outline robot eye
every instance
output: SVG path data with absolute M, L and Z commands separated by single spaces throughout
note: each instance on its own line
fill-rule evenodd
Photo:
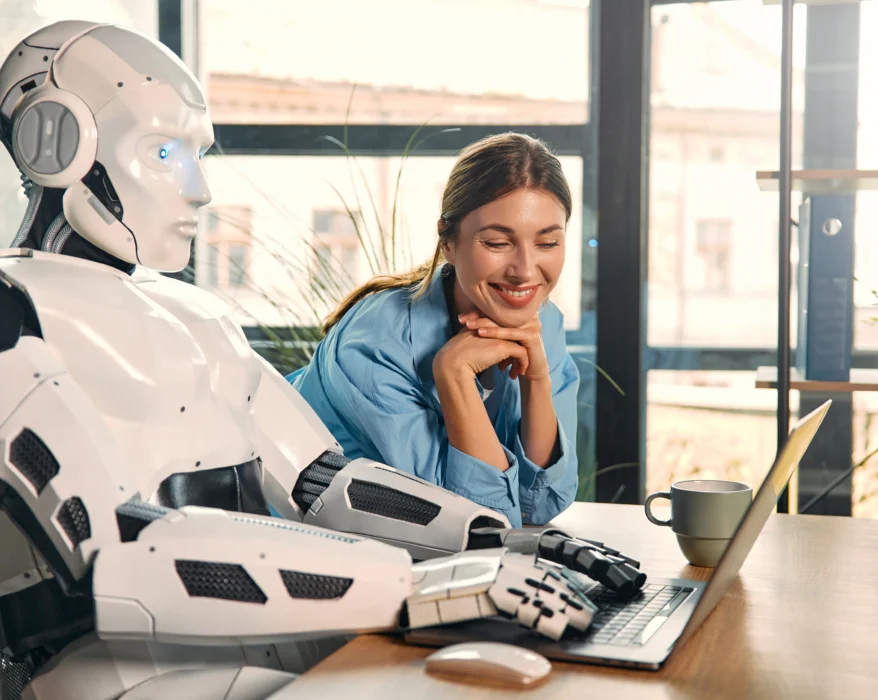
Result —
M 159 150 L 158 155 L 159 155 L 159 159 L 164 161 L 168 158 L 169 152 L 167 148 L 162 146 Z

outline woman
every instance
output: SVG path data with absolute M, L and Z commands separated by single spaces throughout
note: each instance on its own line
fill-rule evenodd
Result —
M 571 212 L 571 194 L 559 162 L 542 142 L 522 134 L 509 133 L 484 139 L 464 149 L 453 169 L 443 196 L 437 248 L 432 260 L 407 274 L 378 277 L 352 292 L 326 321 L 323 338 L 310 364 L 288 378 L 315 410 L 351 458 L 367 457 L 413 474 L 506 515 L 514 527 L 525 523 L 544 524 L 572 503 L 578 483 L 575 443 L 578 372 L 566 349 L 562 313 L 547 299 L 563 270 L 566 228 Z

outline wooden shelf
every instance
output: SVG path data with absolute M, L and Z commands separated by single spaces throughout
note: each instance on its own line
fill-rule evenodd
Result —
M 878 391 L 878 369 L 851 368 L 849 381 L 825 381 L 805 380 L 798 368 L 791 368 L 790 377 L 790 389 L 794 390 L 818 392 L 836 392 L 841 393 L 859 391 Z M 755 387 L 777 389 L 777 368 L 773 366 L 761 366 L 757 368 Z
M 834 169 L 815 169 L 811 170 L 792 170 L 792 189 L 814 194 L 851 193 L 863 190 L 878 190 L 878 170 Z M 756 176 L 757 183 L 761 191 L 774 191 L 778 190 L 779 172 L 775 171 L 757 171 Z

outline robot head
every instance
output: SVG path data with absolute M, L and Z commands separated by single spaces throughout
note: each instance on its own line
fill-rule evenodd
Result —
M 161 44 L 132 30 L 110 25 L 87 25 L 52 55 L 45 81 L 16 96 L 7 139 L 21 173 L 40 186 L 64 190 L 62 211 L 74 230 L 97 247 L 126 262 L 164 271 L 177 271 L 186 266 L 196 229 L 197 209 L 211 201 L 200 160 L 214 139 L 203 90 L 184 64 Z M 3 71 L 17 72 L 7 66 L 16 59 L 18 46 L 3 66 Z M 4 109 L 10 97 L 0 93 Z

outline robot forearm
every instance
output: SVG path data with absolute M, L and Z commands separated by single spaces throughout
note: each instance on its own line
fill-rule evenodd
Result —
M 263 360 L 263 373 L 254 413 L 259 436 L 259 450 L 265 471 L 264 490 L 268 502 L 286 518 L 382 541 L 406 549 L 417 561 L 447 555 L 467 550 L 470 529 L 478 527 L 509 527 L 509 521 L 502 515 L 421 479 L 368 459 L 351 460 L 343 455 L 341 447 L 332 437 L 317 415 L 292 386 Z
M 335 452 L 328 452 L 301 473 L 292 495 L 301 509 L 303 522 L 380 540 L 405 549 L 418 561 L 465 551 L 469 546 L 470 532 L 476 528 L 490 527 L 499 528 L 509 527 L 509 521 L 504 516 L 440 487 L 386 465 L 366 459 L 351 460 Z
M 103 549 L 95 564 L 93 584 L 97 632 L 103 639 L 136 639 L 205 645 L 278 643 L 301 638 L 397 628 L 404 601 L 411 592 L 411 560 L 406 551 L 296 523 L 211 509 L 188 507 L 168 514 L 143 528 L 134 541 Z

